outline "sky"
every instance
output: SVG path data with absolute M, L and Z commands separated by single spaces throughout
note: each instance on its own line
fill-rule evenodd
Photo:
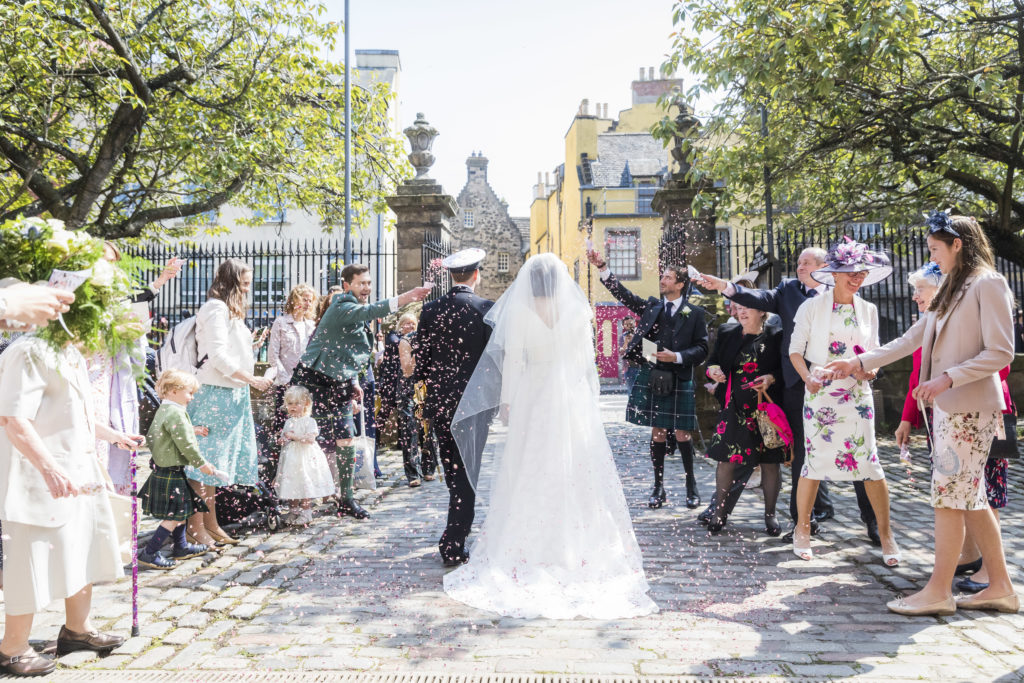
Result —
M 550 172 L 564 160 L 564 137 L 583 98 L 589 99 L 592 114 L 596 103 L 607 103 L 610 117 L 631 105 L 630 83 L 638 78 L 639 67 L 655 67 L 656 74 L 670 47 L 672 0 L 520 0 L 516 2 L 483 2 L 479 0 L 350 0 L 351 50 L 362 49 L 399 50 L 402 68 L 399 97 L 400 117 L 404 127 L 411 124 L 420 111 L 440 133 L 431 150 L 437 159 L 429 174 L 455 197 L 467 181 L 465 159 L 478 150 L 489 159 L 488 179 L 495 192 L 509 202 L 512 216 L 527 216 L 538 171 Z M 329 20 L 343 20 L 344 0 L 326 0 Z M 336 59 L 345 56 L 340 39 Z

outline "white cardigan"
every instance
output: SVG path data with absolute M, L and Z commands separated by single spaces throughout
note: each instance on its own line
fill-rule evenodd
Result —
M 806 300 L 798 309 L 794 321 L 794 327 L 788 354 L 800 354 L 811 364 L 819 366 L 829 363 L 829 332 L 834 301 L 833 289 L 829 289 L 818 296 Z M 857 322 L 861 332 L 861 336 L 865 339 L 864 350 L 869 351 L 879 347 L 879 322 L 877 306 L 855 295 L 853 303 Z
M 197 315 L 196 334 L 199 359 L 208 356 L 197 374 L 197 379 L 203 384 L 234 388 L 246 386 L 246 382 L 230 378 L 236 371 L 243 370 L 251 374 L 255 365 L 251 333 L 242 319 L 231 318 L 227 304 L 222 300 L 210 298 L 200 309 Z

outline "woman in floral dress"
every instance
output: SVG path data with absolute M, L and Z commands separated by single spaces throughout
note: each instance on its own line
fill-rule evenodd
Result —
M 900 552 L 893 538 L 889 520 L 889 494 L 875 444 L 873 403 L 870 383 L 875 374 L 860 371 L 849 377 L 830 381 L 822 366 L 834 360 L 853 357 L 857 352 L 878 347 L 878 308 L 856 295 L 860 287 L 881 281 L 892 272 L 888 258 L 848 239 L 829 252 L 825 266 L 811 274 L 816 280 L 833 287 L 822 295 L 806 301 L 798 310 L 789 352 L 794 367 L 805 383 L 804 426 L 806 457 L 797 492 L 798 519 L 794 534 L 794 554 L 809 561 L 813 556 L 810 546 L 810 515 L 819 481 L 862 481 L 876 517 L 883 550 L 883 561 L 888 566 L 896 566 L 900 560 Z
M 765 447 L 756 419 L 756 409 L 759 402 L 758 387 L 767 388 L 773 401 L 780 404 L 782 329 L 765 325 L 766 313 L 734 304 L 734 315 L 739 323 L 726 324 L 721 327 L 708 362 L 707 377 L 725 387 L 724 406 L 709 447 L 708 456 L 719 463 L 716 472 L 716 503 L 707 527 L 711 533 L 718 533 L 726 524 L 728 493 L 734 480 L 736 467 L 761 465 L 765 510 L 765 529 L 770 536 L 778 536 L 781 529 L 775 517 L 775 508 L 781 484 L 780 464 L 785 460 L 783 448 L 769 449 Z
M 886 604 L 889 610 L 904 615 L 949 615 L 962 608 L 1018 612 L 1020 603 L 1007 569 L 999 527 L 986 496 L 984 471 L 993 438 L 1004 429 L 1001 412 L 1006 407 L 998 372 L 1013 360 L 1013 296 L 1004 277 L 995 271 L 994 254 L 986 235 L 974 218 L 935 212 L 927 220 L 929 253 L 944 277 L 925 314 L 901 338 L 849 361 L 831 363 L 829 370 L 835 377 L 882 366 L 922 349 L 920 382 L 914 390 L 914 398 L 933 407 L 931 503 L 935 510 L 935 566 L 924 589 Z M 988 586 L 975 594 L 954 601 L 951 586 L 964 539 L 965 527 L 969 528 L 988 569 Z

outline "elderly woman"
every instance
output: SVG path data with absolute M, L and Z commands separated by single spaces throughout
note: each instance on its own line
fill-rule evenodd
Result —
M 203 458 L 228 475 L 230 480 L 225 481 L 191 467 L 186 468 L 186 474 L 197 494 L 202 498 L 209 511 L 195 513 L 188 521 L 189 542 L 215 547 L 238 543 L 220 527 L 216 514 L 215 487 L 233 484 L 253 486 L 257 483 L 257 449 L 249 388 L 265 391 L 271 387 L 271 380 L 253 375 L 255 363 L 252 334 L 245 324 L 247 296 L 252 284 L 252 270 L 246 263 L 235 259 L 227 259 L 219 266 L 205 302 L 197 315 L 196 334 L 198 353 L 201 364 L 198 376 L 201 386 L 187 409 L 194 425 L 208 427 L 208 436 L 199 442 Z
M 797 311 L 789 352 L 791 363 L 806 386 L 803 419 L 806 456 L 797 491 L 798 519 L 793 538 L 793 552 L 802 559 L 812 560 L 810 516 L 819 481 L 863 481 L 866 494 L 877 519 L 884 565 L 895 567 L 902 557 L 890 529 L 888 488 L 875 444 L 873 401 L 869 382 L 875 374 L 859 371 L 852 377 L 833 380 L 822 367 L 831 361 L 851 357 L 863 350 L 877 348 L 879 324 L 877 307 L 856 295 L 860 288 L 882 281 L 892 270 L 887 257 L 848 239 L 829 252 L 825 265 L 811 274 L 816 281 L 834 287 L 823 294 L 805 301 Z
M 107 478 L 94 448 L 96 436 L 130 450 L 141 446 L 142 436 L 124 434 L 94 421 L 89 400 L 89 380 L 84 357 L 70 343 L 58 350 L 31 334 L 14 342 L 0 358 L 0 418 L 6 437 L 0 439 L 0 514 L 5 535 L 4 597 L 6 617 L 0 651 L 0 671 L 19 676 L 42 675 L 54 670 L 54 662 L 35 653 L 28 641 L 34 615 L 55 599 L 64 599 L 66 617 L 57 639 L 57 655 L 81 649 L 107 653 L 121 645 L 123 637 L 97 632 L 89 620 L 93 583 L 116 580 L 122 573 L 115 522 L 107 489 Z
M 1006 566 L 999 527 L 986 495 L 984 472 L 992 441 L 1003 428 L 1002 412 L 1006 407 L 998 374 L 1013 358 L 1012 294 L 1004 278 L 994 269 L 994 256 L 988 239 L 974 218 L 935 212 L 927 220 L 929 253 L 945 277 L 923 316 L 901 337 L 880 348 L 858 354 L 856 358 L 832 363 L 828 369 L 837 376 L 883 366 L 922 348 L 920 383 L 914 391 L 915 399 L 932 404 L 932 475 L 931 498 L 935 513 L 935 564 L 929 581 L 921 591 L 887 603 L 888 610 L 905 615 L 950 615 L 959 608 L 1017 612 L 1020 605 Z M 965 524 L 978 545 L 988 571 L 989 585 L 977 594 L 957 600 L 952 597 L 952 582 L 964 541 Z
M 782 530 L 775 517 L 777 500 L 781 485 L 780 465 L 785 459 L 783 448 L 766 448 L 756 420 L 756 412 L 760 391 L 769 391 L 776 403 L 781 402 L 781 328 L 765 326 L 767 313 L 732 303 L 733 314 L 739 322 L 725 324 L 719 330 L 715 345 L 708 360 L 707 376 L 725 389 L 722 412 L 707 455 L 717 461 L 715 506 L 708 521 L 708 530 L 715 534 L 725 526 L 727 515 L 736 501 L 728 495 L 736 480 L 738 469 L 749 468 L 761 465 L 765 507 L 764 516 L 766 533 L 777 537 Z

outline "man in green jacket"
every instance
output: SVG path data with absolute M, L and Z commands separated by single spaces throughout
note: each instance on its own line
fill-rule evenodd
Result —
M 368 366 L 373 345 L 373 334 L 369 327 L 370 322 L 394 312 L 412 302 L 424 299 L 432 287 L 417 287 L 393 298 L 372 304 L 368 303 L 372 282 L 367 265 L 351 264 L 341 270 L 343 293 L 334 297 L 308 344 L 292 378 L 292 384 L 304 386 L 311 391 L 314 403 L 312 415 L 319 426 L 321 446 L 327 451 L 333 446 L 338 460 L 330 465 L 336 470 L 339 489 L 339 514 L 364 519 L 369 515 L 354 499 L 352 486 L 354 457 L 353 436 L 353 404 L 362 401 L 362 391 L 357 378 Z

